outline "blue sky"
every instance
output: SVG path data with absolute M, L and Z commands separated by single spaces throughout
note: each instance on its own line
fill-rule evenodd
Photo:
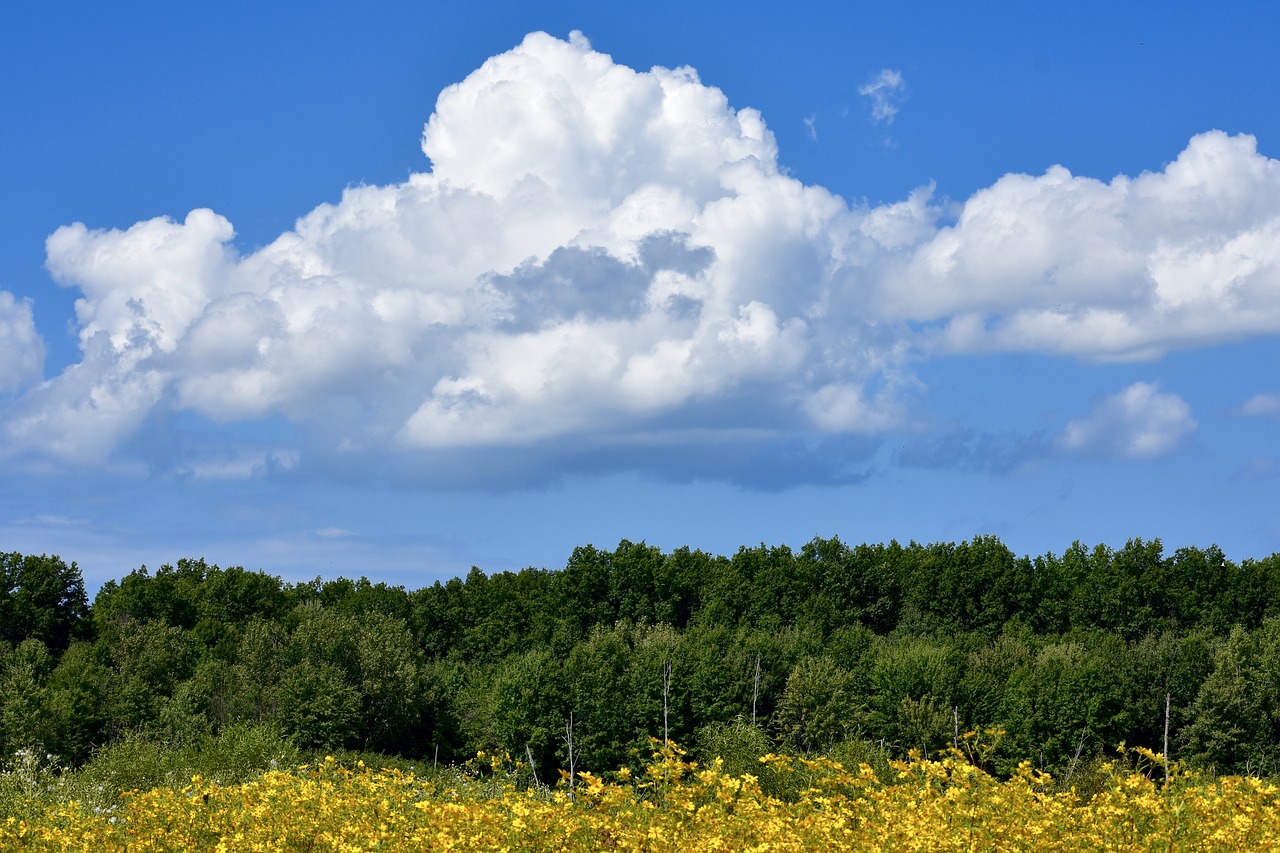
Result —
M 0 23 L 0 550 L 57 553 L 80 564 L 90 587 L 135 568 L 195 556 L 298 578 L 364 575 L 414 588 L 468 571 L 561 566 L 575 545 L 632 539 L 730 554 L 742 544 L 802 544 L 810 539 L 955 541 L 992 533 L 1023 554 L 1160 536 L 1167 548 L 1218 543 L 1234 561 L 1280 551 L 1280 118 L 1276 4 L 947 4 L 433 3 L 133 4 L 5 5 Z

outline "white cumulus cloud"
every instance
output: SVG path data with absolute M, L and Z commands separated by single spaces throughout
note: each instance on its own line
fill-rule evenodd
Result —
M 13 392 L 42 376 L 45 351 L 44 341 L 36 329 L 30 300 L 17 300 L 12 293 L 0 290 L 0 393 Z
M 4 453 L 37 453 L 87 463 L 105 459 L 163 413 L 191 412 L 220 424 L 276 418 L 298 427 L 297 450 L 272 449 L 302 471 L 313 457 L 343 472 L 375 470 L 435 482 L 534 480 L 572 468 L 680 467 L 679 476 L 733 477 L 731 458 L 763 470 L 762 460 L 787 459 L 791 469 L 830 472 L 814 455 L 842 453 L 838 477 L 858 478 L 872 438 L 910 417 L 911 365 L 919 359 L 1005 351 L 1055 352 L 1087 360 L 1153 358 L 1167 350 L 1280 331 L 1280 167 L 1247 136 L 1200 134 L 1163 170 L 1103 182 L 1053 167 L 1040 176 L 1008 175 L 959 204 L 935 200 L 933 187 L 920 187 L 898 203 L 866 208 L 786 175 L 764 117 L 700 81 L 693 68 L 635 70 L 617 64 L 576 33 L 566 41 L 536 32 L 441 93 L 421 138 L 429 167 L 394 185 L 349 187 L 336 203 L 320 205 L 267 246 L 246 255 L 233 248 L 234 225 L 209 209 L 102 231 L 78 223 L 58 229 L 47 241 L 48 268 L 60 284 L 80 290 L 76 311 L 82 360 L 25 392 L 3 414 Z M 30 385 L 41 373 L 28 304 L 0 296 L 0 354 L 23 353 L 0 363 L 0 386 Z M 1190 420 L 1176 398 L 1136 385 L 1116 400 L 1147 393 L 1147 407 L 1167 413 L 1125 453 L 1161 452 Z M 187 462 L 187 470 L 222 476 L 263 469 L 257 448 Z M 899 73 L 886 71 L 864 92 L 885 122 L 905 85 Z M 1115 401 L 1068 430 L 1067 444 L 1082 450 L 1098 443 L 1089 424 L 1124 407 Z
M 779 413 L 770 428 L 822 428 L 832 417 L 808 418 L 812 400 L 857 392 L 886 359 L 882 352 L 849 350 L 830 365 L 818 340 L 836 325 L 823 319 L 821 285 L 840 267 L 858 218 L 837 196 L 781 174 L 773 135 L 755 109 L 736 109 L 688 68 L 637 71 L 616 64 L 577 35 L 565 42 L 537 32 L 441 94 L 421 140 L 432 168 L 393 186 L 357 186 L 299 219 L 294 229 L 252 255 L 240 256 L 231 247 L 233 225 L 213 211 L 195 210 L 182 223 L 160 218 L 117 231 L 65 226 L 48 238 L 48 267 L 58 281 L 83 293 L 76 307 L 84 360 L 33 393 L 9 416 L 11 441 L 75 460 L 102 457 L 157 408 L 191 410 L 219 422 L 279 415 L 310 425 L 346 451 L 526 445 L 584 433 L 636 432 L 706 401 L 770 395 Z M 844 404 L 838 424 L 865 430 L 888 421 L 869 396 L 856 410 Z M 854 342 L 879 321 L 835 317 L 840 336 Z M 731 412 L 718 427 L 737 427 Z M 800 371 L 819 381 L 795 383 Z
M 892 272 L 880 278 L 876 301 L 900 317 L 938 321 L 938 347 L 947 352 L 1042 351 L 1100 360 L 1152 359 L 1170 350 L 1280 331 L 1280 162 L 1259 154 L 1254 137 L 1214 131 L 1195 136 L 1177 159 L 1161 171 L 1103 181 L 1075 176 L 1059 165 L 1038 176 L 1008 175 L 966 200 L 956 223 L 942 228 L 890 265 Z
M 1158 456 L 1174 450 L 1183 438 L 1197 429 L 1188 405 L 1180 396 L 1160 392 L 1155 384 L 1138 382 L 1117 393 L 1097 400 L 1087 416 L 1069 422 L 1060 438 L 1061 445 L 1066 450 L 1083 455 L 1111 458 L 1146 458 Z

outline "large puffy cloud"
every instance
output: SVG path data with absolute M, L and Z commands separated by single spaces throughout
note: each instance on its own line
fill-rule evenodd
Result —
M 40 377 L 43 368 L 44 352 L 44 343 L 35 326 L 32 308 L 30 301 L 17 299 L 8 291 L 0 291 L 0 393 L 12 392 Z
M 938 345 L 948 352 L 1046 351 L 1093 359 L 1140 359 L 1156 357 L 1168 350 L 1280 330 L 1280 162 L 1258 154 L 1254 137 L 1213 131 L 1196 137 L 1164 171 L 1106 182 L 1074 176 L 1058 165 L 1038 177 L 1010 174 L 966 201 L 957 221 L 891 263 L 892 273 L 879 280 L 876 300 L 898 317 L 940 322 Z
M 433 167 L 395 186 L 357 186 L 298 220 L 295 228 L 251 256 L 235 255 L 231 223 L 209 210 L 195 210 L 181 223 L 159 218 L 122 230 L 59 229 L 48 239 L 48 267 L 57 279 L 84 292 L 76 306 L 85 360 L 31 394 L 7 425 L 11 439 L 74 459 L 102 455 L 157 408 L 179 408 L 224 422 L 279 414 L 314 426 L 353 454 L 371 447 L 407 450 L 552 442 L 572 436 L 737 429 L 743 409 L 765 394 L 775 410 L 758 426 L 778 437 L 795 428 L 874 431 L 893 417 L 877 373 L 895 355 L 844 346 L 835 362 L 818 342 L 824 327 L 821 286 L 839 266 L 856 218 L 839 198 L 780 173 L 774 139 L 756 110 L 733 110 L 722 91 L 703 85 L 691 69 L 636 71 L 615 64 L 576 35 L 567 42 L 536 33 L 441 94 L 421 144 Z M 840 319 L 840 336 L 856 343 L 877 321 Z
M 222 285 L 234 263 L 224 245 L 234 235 L 227 220 L 206 210 L 196 210 L 181 224 L 162 219 L 139 223 L 124 231 L 90 231 L 81 224 L 61 228 L 48 239 L 48 267 L 58 281 L 78 286 L 85 296 L 75 302 L 83 359 L 56 378 L 33 389 L 8 412 L 6 429 L 10 452 L 23 447 L 35 447 L 57 457 L 82 462 L 99 461 L 132 433 L 162 399 L 174 375 L 158 365 L 178 350 L 187 327 L 225 291 Z
M 299 219 L 294 228 L 252 255 L 234 251 L 232 224 L 207 209 L 114 231 L 65 226 L 48 238 L 48 268 L 61 283 L 75 287 L 83 361 L 28 392 L 5 419 L 8 445 L 86 461 L 107 455 L 157 412 L 190 411 L 222 423 L 280 416 L 308 430 L 312 452 L 332 466 L 366 470 L 379 464 L 426 479 L 465 480 L 483 457 L 537 477 L 593 460 L 661 469 L 663 459 L 702 459 L 708 476 L 729 476 L 703 449 L 744 460 L 838 457 L 839 478 L 857 479 L 872 438 L 903 421 L 912 360 L 938 354 L 1037 349 L 1089 358 L 1147 358 L 1172 347 L 1280 330 L 1276 237 L 1280 227 L 1280 169 L 1245 136 L 1201 135 L 1164 171 L 1102 183 L 1055 168 L 1038 177 L 1010 174 L 957 207 L 935 202 L 928 187 L 891 206 L 853 207 L 824 188 L 801 184 L 779 168 L 775 139 L 756 110 L 736 108 L 688 68 L 637 71 L 615 64 L 576 34 L 564 42 L 538 32 L 441 93 L 421 140 L 432 168 L 391 186 L 356 186 Z

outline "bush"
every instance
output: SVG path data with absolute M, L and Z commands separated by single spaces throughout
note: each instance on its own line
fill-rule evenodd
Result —
M 10 816 L 19 817 L 50 802 L 77 800 L 83 808 L 99 813 L 110 813 L 118 807 L 122 793 L 160 788 L 182 788 L 197 774 L 215 783 L 230 785 L 252 781 L 270 769 L 293 769 L 302 761 L 300 752 L 275 726 L 232 725 L 218 735 L 206 734 L 192 742 L 182 743 L 154 738 L 134 732 L 95 752 L 78 771 L 60 767 L 56 757 L 32 750 L 19 750 L 10 762 L 7 772 L 0 774 L 0 821 Z

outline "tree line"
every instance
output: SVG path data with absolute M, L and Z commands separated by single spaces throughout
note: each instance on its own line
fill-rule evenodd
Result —
M 185 559 L 151 572 L 144 567 L 103 585 L 90 605 L 77 567 L 56 557 L 0 553 L 0 763 L 20 749 L 39 748 L 74 766 L 104 744 L 135 735 L 181 743 L 240 724 L 270 726 L 303 749 L 355 748 L 438 762 L 464 760 L 483 749 L 526 758 L 544 779 L 573 756 L 580 769 L 609 770 L 648 758 L 650 736 L 667 736 L 702 753 L 785 751 L 887 755 L 944 749 L 972 729 L 1004 731 L 991 762 L 1006 772 L 1023 759 L 1060 774 L 1125 742 L 1224 772 L 1275 773 L 1280 739 L 1280 555 L 1234 563 L 1214 547 L 1165 553 L 1161 541 L 1130 540 L 1122 549 L 1074 544 L 1059 556 L 1019 557 L 994 536 L 958 543 L 856 545 L 819 537 L 798 549 L 760 545 L 727 556 L 621 541 L 614 550 L 578 547 L 562 569 L 470 574 L 416 590 L 345 578 L 291 584 L 267 573 Z

